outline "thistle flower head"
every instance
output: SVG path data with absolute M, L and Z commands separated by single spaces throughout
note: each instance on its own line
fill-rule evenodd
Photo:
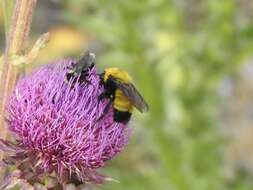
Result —
M 91 181 L 97 183 L 103 182 L 103 177 L 95 172 L 95 169 L 104 166 L 106 161 L 111 159 L 119 152 L 120 152 L 128 140 L 129 134 L 129 130 L 126 125 L 114 122 L 112 107 L 101 119 L 97 120 L 102 114 L 108 102 L 108 99 L 98 100 L 99 95 L 103 92 L 103 87 L 101 84 L 95 68 L 89 70 L 87 76 L 87 82 L 81 84 L 76 80 L 71 80 L 67 82 L 65 76 L 69 67 L 76 62 L 72 60 L 63 60 L 53 64 L 45 66 L 29 75 L 19 81 L 13 94 L 10 98 L 7 108 L 9 129 L 15 137 L 16 144 L 8 147 L 15 152 L 9 159 L 18 160 L 20 171 L 23 166 L 32 168 L 33 173 L 33 177 L 38 178 L 55 173 L 59 183 L 66 182 L 73 180 L 81 182 Z M 5 145 L 11 143 L 1 142 Z

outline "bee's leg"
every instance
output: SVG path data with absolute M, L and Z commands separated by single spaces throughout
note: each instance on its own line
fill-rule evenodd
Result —
M 101 100 L 105 98 L 105 93 L 101 93 L 98 97 L 98 101 L 100 102 Z
M 90 80 L 87 80 L 85 77 L 84 79 L 80 78 L 79 81 L 81 84 L 86 84 L 91 85 L 92 84 Z
M 74 88 L 74 84 L 76 83 L 77 79 L 75 75 L 75 73 L 67 73 L 64 79 L 64 82 L 69 85 L 71 80 L 71 84 L 70 87 L 73 88 Z
M 90 80 L 87 79 L 89 75 L 90 74 L 86 71 L 84 74 L 83 72 L 81 76 L 84 75 L 83 79 L 80 80 L 83 80 L 86 84 L 87 82 L 90 86 L 92 84 Z
M 97 74 L 99 77 L 100 81 L 103 81 L 104 79 L 105 72 Z
M 108 112 L 111 105 L 113 101 L 110 99 L 109 100 L 109 101 L 105 107 L 102 114 L 101 115 L 97 120 L 98 121 L 100 121 Z
M 100 80 L 99 84 L 102 85 L 104 84 L 104 72 L 96 75 L 98 76 Z
M 70 72 L 66 73 L 65 78 L 65 82 L 69 82 L 73 76 L 74 77 L 75 77 L 74 72 L 75 71 L 68 71 Z
M 98 97 L 98 101 L 100 101 L 109 96 L 108 93 L 104 92 L 102 92 Z

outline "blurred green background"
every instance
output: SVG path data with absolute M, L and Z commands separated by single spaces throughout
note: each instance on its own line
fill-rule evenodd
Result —
M 41 33 L 51 31 L 51 41 L 41 53 L 33 66 L 29 70 L 57 59 L 70 56 L 75 57 L 87 49 L 97 53 L 97 66 L 101 70 L 106 67 L 115 66 L 125 69 L 133 76 L 136 85 L 150 105 L 150 112 L 146 114 L 135 113 L 131 125 L 133 133 L 130 143 L 124 152 L 108 163 L 107 168 L 101 169 L 103 173 L 119 180 L 120 183 L 109 182 L 102 186 L 93 189 L 115 190 L 113 189 L 128 190 L 247 190 L 253 189 L 253 18 L 253 0 L 119 0 L 44 0 L 38 1 L 31 32 L 31 41 L 27 44 L 32 44 Z M 0 41 L 1 53 L 4 48 L 4 38 L 3 17 L 0 12 L 0 28 L 1 36 Z

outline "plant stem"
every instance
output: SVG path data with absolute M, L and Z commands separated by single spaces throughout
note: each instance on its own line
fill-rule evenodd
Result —
M 0 0 L 2 10 L 4 18 L 4 22 L 5 38 L 6 43 L 7 45 L 7 41 L 9 30 L 10 25 L 11 21 L 11 16 L 13 12 L 13 8 L 14 6 L 15 0 Z M 0 55 L 1 56 L 0 59 L 0 80 L 1 78 L 3 66 L 3 55 Z
M 1 0 L 2 7 L 4 19 L 5 33 L 5 39 L 7 39 L 9 31 L 10 26 L 11 18 L 13 11 L 13 9 L 15 1 L 13 0 Z
M 12 61 L 11 57 L 14 55 L 19 55 L 24 49 L 25 42 L 28 36 L 30 29 L 32 18 L 33 13 L 37 0 L 16 0 L 14 11 L 12 16 L 12 20 L 10 26 L 4 55 L 4 63 L 3 72 L 1 77 L 0 94 L 0 127 L 1 135 L 0 133 L 2 139 L 6 139 L 7 133 L 7 128 L 5 124 L 5 108 L 8 98 L 12 92 L 15 86 L 19 73 L 18 67 L 14 66 L 11 61 Z M 0 152 L 0 159 L 3 159 L 3 154 L 4 153 Z M 4 171 L 1 170 L 0 177 L 4 177 L 3 176 Z M 5 0 L 5 4 L 6 3 L 11 0 Z

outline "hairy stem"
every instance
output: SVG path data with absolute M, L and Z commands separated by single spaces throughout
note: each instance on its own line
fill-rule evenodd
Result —
M 1 133 L 0 134 L 2 139 L 6 139 L 7 131 L 5 121 L 5 109 L 6 103 L 8 98 L 12 92 L 15 86 L 19 73 L 18 67 L 14 66 L 12 63 L 13 60 L 10 58 L 14 56 L 12 55 L 17 55 L 21 54 L 24 49 L 25 42 L 28 36 L 31 24 L 33 12 L 36 4 L 36 0 L 16 0 L 14 11 L 13 13 L 9 31 L 4 55 L 4 61 L 3 72 L 1 77 L 0 94 L 0 129 Z M 3 154 L 4 153 L 0 152 L 0 159 L 3 159 Z M 4 176 L 3 175 L 3 171 L 1 169 L 0 177 Z M 11 0 L 5 0 L 5 4 L 6 3 Z

